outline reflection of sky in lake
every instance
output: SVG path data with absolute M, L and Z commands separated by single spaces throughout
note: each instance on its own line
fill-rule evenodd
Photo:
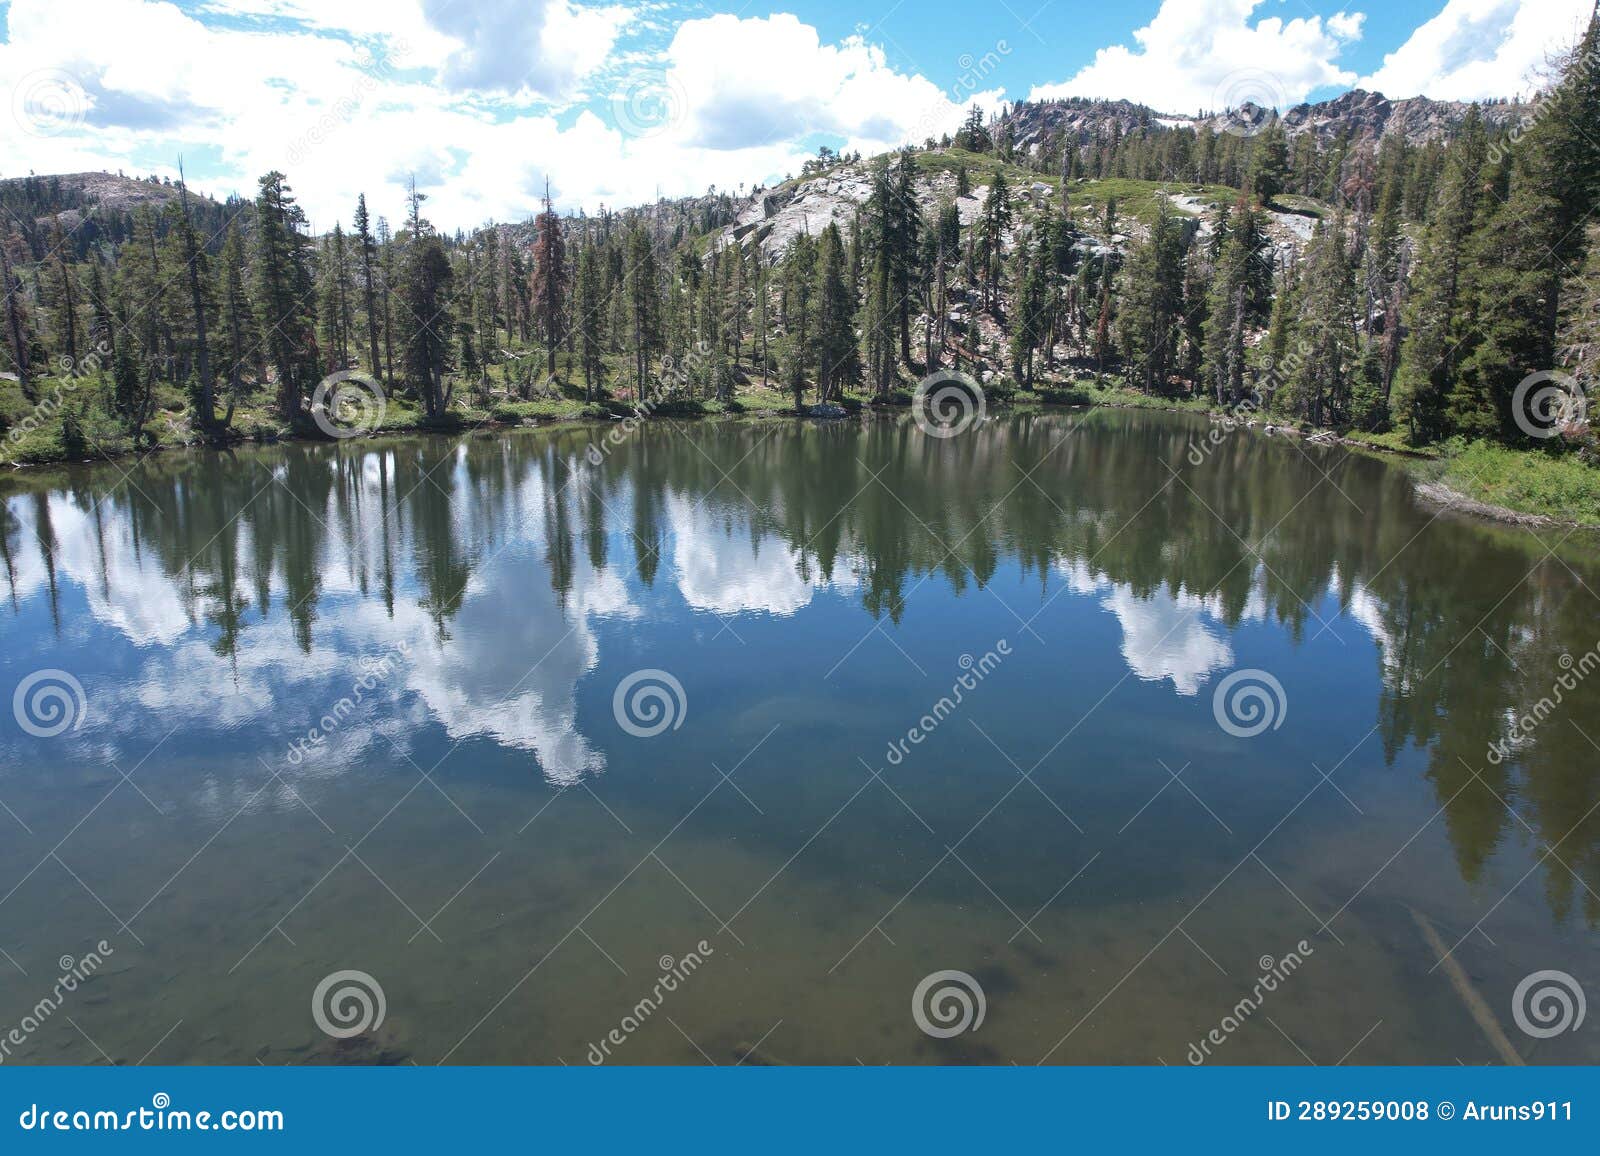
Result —
M 288 595 L 281 572 L 273 569 L 263 588 L 269 606 L 251 606 L 247 646 L 219 655 L 209 623 L 221 605 L 188 568 L 177 574 L 140 540 L 110 500 L 85 509 L 76 495 L 54 492 L 43 498 L 55 546 L 49 555 L 39 546 L 41 517 L 37 502 L 12 496 L 8 505 L 24 548 L 13 557 L 11 591 L 40 655 L 103 652 L 115 637 L 116 675 L 97 687 L 90 735 L 116 755 L 118 734 L 140 739 L 163 720 L 191 731 L 279 728 L 300 701 L 315 720 L 315 705 L 360 673 L 359 661 L 407 650 L 395 667 L 396 688 L 416 696 L 408 708 L 439 722 L 454 741 L 479 736 L 533 753 L 552 783 L 604 770 L 606 757 L 577 729 L 575 687 L 598 663 L 597 619 L 633 622 L 664 607 L 628 567 L 574 552 L 570 589 L 560 595 L 548 579 L 550 482 L 531 470 L 499 497 L 491 513 L 516 530 L 492 535 L 493 525 L 458 516 L 451 523 L 461 554 L 473 560 L 458 605 L 442 630 L 415 587 L 390 607 L 370 595 L 376 536 L 368 525 L 353 539 L 333 532 L 335 509 L 305 511 L 325 531 L 318 545 L 318 612 L 311 651 L 302 650 L 283 608 Z M 828 576 L 742 504 L 671 492 L 662 509 L 676 609 L 732 619 L 745 615 L 804 616 L 818 590 L 847 593 L 859 587 L 850 557 L 840 558 Z M 1091 601 L 1115 617 L 1121 631 L 1120 655 L 1140 680 L 1169 682 L 1176 695 L 1191 696 L 1236 661 L 1219 598 L 1159 588 L 1142 595 L 1069 557 L 1054 567 L 1071 596 Z M 603 503 L 605 545 L 614 560 L 631 550 L 628 496 L 613 494 Z M 340 748 L 348 758 L 385 728 L 391 742 L 404 746 L 400 722 L 355 718 L 340 730 Z M 66 615 L 59 644 L 43 629 L 52 580 L 65 607 L 80 601 L 93 626 Z M 368 454 L 351 505 L 368 511 L 380 509 L 383 484 Z M 1350 616 L 1381 642 L 1383 628 L 1369 592 L 1357 586 L 1350 600 Z M 1257 586 L 1238 621 L 1259 623 L 1268 615 Z M 240 571 L 252 570 L 250 534 L 241 530 Z M 416 545 L 402 539 L 393 544 L 402 557 Z

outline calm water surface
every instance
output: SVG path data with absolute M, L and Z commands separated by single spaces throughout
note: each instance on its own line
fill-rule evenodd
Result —
M 612 1063 L 792 1062 L 1185 1062 L 1212 1029 L 1214 1063 L 1503 1062 L 1507 1045 L 1533 1062 L 1600 1061 L 1600 1014 L 1547 1039 L 1520 1030 L 1512 1006 L 1519 980 L 1553 968 L 1600 997 L 1600 672 L 1588 679 L 1600 627 L 1595 541 L 1470 524 L 1419 505 L 1397 467 L 1345 452 L 1237 433 L 1195 465 L 1206 424 L 1163 414 L 1004 416 L 948 441 L 924 437 L 911 422 L 654 424 L 598 455 L 592 428 L 161 457 L 12 479 L 4 492 L 1 690 L 26 689 L 0 728 L 0 1031 L 30 1018 L 66 964 L 107 943 L 102 967 L 10 1049 L 6 1063 L 584 1062 L 613 1029 Z M 365 971 L 385 995 L 382 1027 L 340 1043 L 317 1027 L 312 995 L 327 975 Z M 984 992 L 982 1025 L 947 1039 L 919 1029 L 912 995 L 926 975 L 962 971 Z M 84 691 L 57 735 L 30 675 L 65 671 Z M 1231 1028 L 1218 1028 L 1283 960 L 1298 965 Z M 656 984 L 693 952 L 700 966 L 664 994 Z

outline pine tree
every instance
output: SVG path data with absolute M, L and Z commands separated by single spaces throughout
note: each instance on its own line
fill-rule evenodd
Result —
M 77 321 L 78 294 L 75 275 L 68 259 L 68 245 L 58 217 L 53 227 L 51 246 L 55 256 L 54 271 L 55 277 L 52 292 L 57 317 L 56 328 L 66 360 L 66 371 L 75 377 L 79 372 Z
M 87 293 L 93 320 L 92 338 L 94 342 L 97 359 L 103 364 L 108 366 L 114 363 L 117 344 L 117 334 L 112 300 L 100 255 L 94 254 L 89 264 L 89 281 Z
M 785 384 L 793 396 L 796 410 L 803 408 L 807 371 L 815 359 L 816 327 L 814 323 L 817 261 L 817 245 L 807 233 L 800 233 L 791 242 L 785 256 L 783 277 L 785 344 L 783 355 L 783 374 Z M 819 374 L 819 394 L 823 390 Z
M 565 249 L 559 217 L 554 213 L 547 186 L 543 203 L 544 207 L 536 221 L 537 233 L 532 301 L 544 339 L 547 355 L 547 372 L 553 379 L 556 371 L 556 348 L 562 336 L 561 325 L 565 296 L 567 275 Z
M 991 137 L 985 125 L 983 113 L 978 105 L 974 104 L 970 109 L 961 129 L 957 132 L 954 143 L 957 148 L 980 153 L 989 151 L 992 145 Z
M 893 312 L 890 294 L 891 274 L 887 260 L 880 252 L 874 258 L 868 273 L 866 291 L 860 308 L 860 324 L 866 348 L 866 371 L 876 399 L 886 400 L 892 392 L 895 379 L 893 340 Z
M 384 379 L 391 383 L 395 380 L 393 348 L 393 293 L 397 282 L 396 247 L 386 218 L 380 217 L 377 222 L 376 233 L 379 257 L 381 285 L 380 299 L 382 320 Z
M 263 335 L 267 361 L 278 378 L 278 410 L 287 421 L 298 422 L 307 392 L 318 376 L 313 312 L 310 307 L 313 290 L 307 239 L 301 231 L 306 220 L 283 174 L 273 170 L 260 179 L 256 207 L 255 300 L 259 329 Z
M 603 366 L 605 312 L 600 267 L 593 244 L 583 246 L 578 258 L 574 325 L 579 358 L 584 378 L 586 402 L 593 403 Z
M 428 221 L 421 217 L 420 206 L 425 196 L 416 191 L 414 180 L 410 187 L 405 260 L 402 289 L 405 312 L 402 323 L 404 363 L 410 384 L 422 403 L 426 417 L 434 422 L 445 417 L 453 391 L 446 381 L 455 329 L 451 314 L 449 291 L 454 274 L 440 238 Z
M 1048 330 L 1047 251 L 1044 238 L 1039 237 L 1032 246 L 1019 242 L 1017 254 L 1019 291 L 1014 314 L 1011 319 L 1011 359 L 1014 371 L 1026 388 L 1033 389 L 1035 352 L 1046 340 Z
M 648 235 L 642 227 L 635 226 L 628 234 L 626 272 L 624 276 L 624 294 L 626 306 L 628 348 L 633 360 L 633 381 L 635 400 L 642 401 L 649 378 L 651 360 L 662 346 L 660 297 L 655 254 Z
M 178 227 L 183 244 L 184 262 L 191 293 L 191 305 L 194 330 L 199 391 L 196 406 L 202 429 L 209 430 L 216 425 L 215 400 L 215 383 L 212 371 L 207 316 L 207 298 L 209 294 L 210 278 L 205 266 L 206 259 L 190 215 L 188 193 L 180 164 Z
M 1352 396 L 1358 379 L 1359 349 L 1355 328 L 1354 278 L 1345 247 L 1346 222 L 1342 211 L 1331 227 L 1320 223 L 1306 255 L 1300 328 L 1303 356 L 1288 382 L 1288 403 L 1294 413 L 1317 425 L 1348 425 L 1352 414 Z
M 1461 362 L 1459 376 L 1450 393 L 1449 412 L 1453 427 L 1467 436 L 1499 436 L 1516 441 L 1521 435 L 1513 410 L 1514 389 L 1527 375 L 1556 367 L 1563 273 L 1577 285 L 1587 236 L 1584 226 L 1600 204 L 1600 144 L 1595 143 L 1595 115 L 1600 114 L 1600 17 L 1597 13 L 1553 91 L 1546 98 L 1548 112 L 1534 124 L 1518 150 L 1508 198 L 1496 208 L 1467 250 L 1474 270 L 1472 316 L 1483 338 Z
M 359 194 L 353 221 L 358 262 L 360 271 L 363 307 L 367 322 L 368 342 L 368 373 L 378 374 L 381 363 L 379 357 L 379 342 L 380 318 L 376 305 L 377 288 L 376 271 L 377 247 L 371 229 L 365 195 Z
M 320 303 L 319 314 L 323 327 L 323 346 L 324 366 L 328 372 L 341 371 L 349 367 L 349 353 L 348 262 L 342 227 L 336 223 L 322 250 L 319 292 Z
M 1246 190 L 1258 199 L 1263 206 L 1270 205 L 1274 198 L 1283 192 L 1288 175 L 1288 159 L 1287 138 L 1282 125 L 1275 116 L 1254 142 L 1251 151 L 1249 173 L 1246 182 Z
M 818 246 L 817 267 L 817 389 L 819 402 L 830 402 L 838 398 L 844 387 L 859 377 L 859 355 L 854 325 L 854 294 L 846 282 L 847 266 L 842 237 L 836 224 L 830 222 L 823 230 Z
M 23 395 L 30 401 L 36 400 L 32 389 L 27 337 L 22 299 L 23 285 L 20 276 L 15 273 L 11 253 L 13 238 L 9 230 L 0 236 L 0 278 L 5 294 L 7 333 L 11 347 L 12 359 Z
M 916 190 L 916 164 L 910 152 L 904 150 L 894 168 L 885 251 L 891 266 L 891 291 L 894 296 L 900 337 L 900 357 L 903 364 L 911 365 L 910 332 L 910 304 L 915 292 L 921 223 Z
M 977 245 L 978 263 L 984 287 L 983 305 L 986 309 L 997 310 L 999 305 L 1004 234 L 1012 227 L 1013 215 L 1009 189 L 1002 172 L 997 172 L 991 185 L 977 229 Z
M 1219 405 L 1233 404 L 1243 399 L 1246 373 L 1246 334 L 1262 322 L 1271 291 L 1271 268 L 1266 237 L 1260 217 L 1250 205 L 1241 202 L 1236 213 L 1219 215 L 1217 229 L 1213 235 L 1217 255 L 1205 308 L 1207 319 L 1202 376 Z
M 1291 377 L 1300 358 L 1298 348 L 1291 350 L 1291 345 L 1298 342 L 1301 291 L 1298 265 L 1291 264 L 1282 271 L 1266 337 L 1261 350 L 1262 360 L 1260 376 L 1257 380 L 1258 403 L 1263 406 L 1270 406 Z M 1287 403 L 1279 408 L 1288 409 Z
M 1183 303 L 1183 251 L 1181 227 L 1164 197 L 1158 202 L 1157 215 L 1147 240 L 1133 250 L 1125 270 L 1120 315 L 1120 339 L 1132 383 L 1145 392 L 1164 392 L 1175 360 L 1180 334 L 1176 331 Z
M 1425 443 L 1444 437 L 1447 431 L 1447 402 L 1455 385 L 1463 348 L 1472 331 L 1461 308 L 1467 287 L 1467 245 L 1477 219 L 1481 197 L 1480 174 L 1488 149 L 1475 105 L 1450 149 L 1432 219 L 1423 233 L 1403 322 L 1408 335 L 1401 349 L 1400 363 L 1392 397 L 1392 413 L 1407 428 L 1412 442 Z
M 245 251 L 241 232 L 236 220 L 230 225 L 219 259 L 220 278 L 218 295 L 222 330 L 227 346 L 227 408 L 222 424 L 229 426 L 236 406 L 246 395 L 244 374 L 248 352 L 257 345 L 251 338 L 254 320 L 246 288 Z

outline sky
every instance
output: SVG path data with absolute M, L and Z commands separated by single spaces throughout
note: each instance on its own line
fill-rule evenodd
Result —
M 0 91 L 9 96 L 9 116 L 0 110 L 0 177 L 93 170 L 174 176 L 181 157 L 191 185 L 214 196 L 252 196 L 261 173 L 283 170 L 319 232 L 348 219 L 362 191 L 376 214 L 400 220 L 408 180 L 429 195 L 425 214 L 445 230 L 530 217 L 546 187 L 563 211 L 772 183 L 795 171 L 820 145 L 872 154 L 956 129 L 967 107 L 1067 95 L 1131 99 L 1174 114 L 1220 111 L 1247 101 L 1284 108 L 1360 86 L 1394 98 L 1487 99 L 1526 95 L 1541 87 L 1549 55 L 1577 39 L 1595 0 L 985 0 L 822 0 L 701 4 L 642 0 L 0 0 Z

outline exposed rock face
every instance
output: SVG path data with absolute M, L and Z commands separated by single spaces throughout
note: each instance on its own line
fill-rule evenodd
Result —
M 865 164 L 848 164 L 790 187 L 766 190 L 747 199 L 732 224 L 720 233 L 722 240 L 749 244 L 754 238 L 769 258 L 777 258 L 801 232 L 816 237 L 832 222 L 845 232 L 871 195 L 870 168 Z M 923 176 L 917 183 L 917 201 L 925 212 L 934 209 L 943 197 L 953 200 L 964 228 L 972 226 L 981 214 L 990 186 L 974 185 L 967 196 L 955 197 L 956 179 L 950 172 Z M 1039 181 L 1014 192 L 1018 204 L 1040 203 L 1053 194 L 1049 186 Z
M 1380 94 L 1357 89 L 1349 92 L 1332 101 L 1299 105 L 1283 114 L 1284 125 L 1290 136 L 1312 131 L 1321 140 L 1333 139 L 1348 130 L 1354 139 L 1377 140 L 1392 134 L 1402 135 L 1409 143 L 1418 144 L 1447 137 L 1466 117 L 1471 107 L 1469 103 L 1436 101 L 1421 97 L 1392 101 Z M 1478 105 L 1485 123 L 1491 127 L 1508 125 L 1528 110 L 1526 105 L 1504 102 L 1491 102 Z
M 845 230 L 870 195 L 870 177 L 865 166 L 846 165 L 830 173 L 803 181 L 792 187 L 765 191 L 749 199 L 722 236 L 746 244 L 753 237 L 769 257 L 779 255 L 801 232 L 817 237 L 830 222 Z
M 1079 145 L 1103 139 L 1115 124 L 1123 135 L 1142 127 L 1172 126 L 1178 123 L 1189 124 L 1189 118 L 1164 116 L 1145 106 L 1124 100 L 1111 101 L 1074 98 L 1066 100 L 1015 104 L 1009 114 L 1013 147 L 1029 154 L 1048 141 L 1063 138 L 1076 140 Z

